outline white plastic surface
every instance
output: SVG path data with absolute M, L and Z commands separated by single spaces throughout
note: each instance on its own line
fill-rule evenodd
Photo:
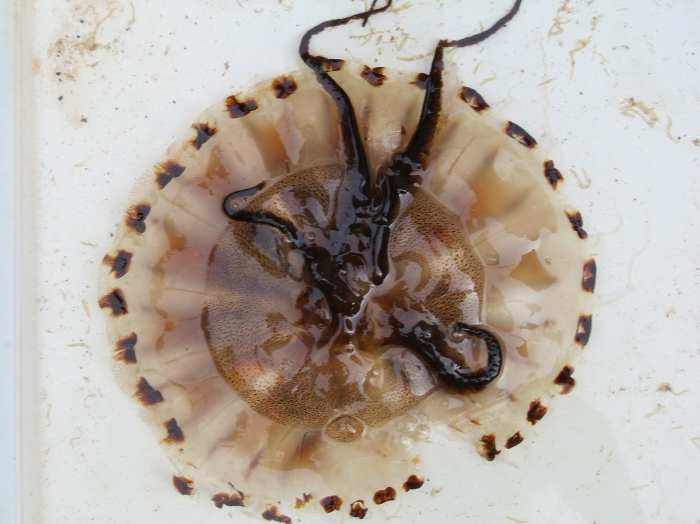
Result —
M 695 493 L 700 479 L 700 393 L 696 378 L 700 369 L 700 186 L 700 83 L 700 4 L 689 0 L 672 3 L 524 0 L 522 12 L 499 34 L 478 47 L 451 52 L 463 82 L 479 91 L 497 113 L 528 130 L 562 171 L 569 200 L 582 212 L 598 265 L 597 308 L 591 340 L 576 368 L 577 388 L 556 402 L 524 443 L 487 464 L 466 444 L 453 442 L 425 457 L 430 473 L 423 490 L 377 509 L 374 523 L 399 515 L 399 522 L 464 522 L 579 523 L 700 522 L 700 500 Z M 295 53 L 303 31 L 315 23 L 361 10 L 363 1 L 309 2 L 282 0 L 152 2 L 144 0 L 45 0 L 18 5 L 20 119 L 16 127 L 21 146 L 16 180 L 21 187 L 19 288 L 21 339 L 15 354 L 20 361 L 19 506 L 22 523 L 124 523 L 257 522 L 239 508 L 216 509 L 210 501 L 178 495 L 169 482 L 174 470 L 137 414 L 136 404 L 122 394 L 111 375 L 105 329 L 95 292 L 98 267 L 124 211 L 131 186 L 187 128 L 204 108 L 257 82 L 303 66 Z M 491 23 L 509 8 L 510 0 L 396 1 L 396 12 L 375 17 L 366 29 L 357 25 L 321 36 L 313 45 L 334 57 L 354 56 L 369 63 L 426 72 L 436 39 L 461 37 Z M 346 516 L 315 514 L 302 522 L 354 520 Z M 0 523 L 13 509 L 2 493 Z M 3 378 L 13 357 L 5 352 L 1 360 Z

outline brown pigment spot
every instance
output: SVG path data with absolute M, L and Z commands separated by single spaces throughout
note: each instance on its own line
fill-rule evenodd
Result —
M 164 399 L 161 393 L 150 385 L 145 378 L 141 377 L 137 385 L 137 390 L 134 396 L 145 405 L 148 406 L 156 404 L 163 401 Z
M 506 134 L 517 141 L 521 144 L 529 149 L 534 149 L 537 145 L 536 140 L 520 126 L 514 123 L 509 121 L 506 127 L 505 132 Z
M 323 66 L 325 72 L 331 72 L 341 70 L 345 65 L 345 61 L 341 59 L 326 59 Z
M 183 495 L 191 495 L 193 491 L 193 487 L 192 480 L 186 478 L 182 476 L 173 476 L 173 484 L 178 491 Z
M 577 332 L 575 336 L 575 342 L 584 347 L 585 347 L 588 342 L 591 333 L 592 327 L 592 315 L 580 315 L 578 323 Z
M 542 419 L 546 413 L 548 408 L 541 404 L 541 399 L 538 399 L 531 402 L 526 418 L 533 426 Z
M 506 450 L 514 447 L 521 443 L 524 440 L 520 432 L 517 432 L 507 439 L 505 446 Z
M 199 124 L 193 124 L 192 127 L 197 133 L 196 137 L 192 139 L 191 143 L 197 150 L 201 149 L 202 145 L 207 142 L 210 138 L 216 134 L 217 130 L 215 127 L 213 127 L 206 123 L 201 123 Z
M 137 342 L 137 336 L 135 332 L 132 332 L 131 334 L 117 341 L 115 351 L 115 359 L 120 360 L 128 364 L 135 364 L 137 361 L 135 353 L 135 346 Z
M 125 299 L 124 294 L 120 289 L 116 288 L 113 291 L 100 298 L 99 303 L 101 308 L 110 309 L 113 316 L 117 317 L 128 313 L 127 305 Z
M 303 493 L 302 498 L 296 498 L 295 509 L 299 509 L 303 507 L 313 498 L 311 494 Z
M 150 212 L 151 206 L 146 203 L 141 203 L 133 206 L 127 210 L 125 222 L 128 227 L 140 234 L 144 233 L 146 229 L 146 225 L 144 221 Z
M 427 85 L 427 81 L 429 77 L 430 76 L 424 73 L 418 73 L 415 78 L 413 82 L 410 82 L 415 85 L 419 88 L 423 90 L 425 90 Z
M 496 448 L 496 438 L 494 434 L 489 434 L 482 436 L 480 441 L 482 449 L 482 456 L 488 461 L 493 461 L 497 455 L 502 452 Z
M 103 261 L 106 265 L 111 266 L 110 272 L 114 273 L 116 278 L 118 279 L 124 276 L 129 270 L 131 261 L 133 254 L 124 250 L 120 250 L 115 256 L 107 255 L 104 257 Z
M 285 515 L 281 514 L 276 506 L 272 506 L 272 507 L 265 511 L 262 516 L 265 520 L 283 523 L 286 524 L 291 524 L 292 522 L 291 518 Z
M 568 394 L 575 386 L 576 382 L 572 375 L 574 371 L 573 367 L 569 365 L 565 365 L 554 380 L 554 384 L 563 386 L 560 392 L 562 394 Z
M 161 190 L 174 178 L 178 177 L 185 171 L 185 167 L 173 161 L 166 161 L 156 166 L 156 182 Z
M 407 492 L 411 490 L 415 490 L 421 488 L 424 483 L 424 479 L 419 478 L 415 475 L 411 475 L 403 485 L 403 489 Z
M 545 177 L 553 188 L 556 189 L 559 181 L 564 179 L 561 173 L 558 169 L 554 167 L 554 162 L 551 160 L 546 160 L 544 163 L 544 175 Z
M 357 500 L 351 504 L 349 515 L 353 517 L 361 519 L 365 519 L 364 518 L 368 510 L 365 505 L 363 500 Z
M 596 280 L 596 263 L 594 259 L 590 259 L 584 264 L 583 269 L 582 286 L 583 290 L 590 293 L 594 292 Z
M 567 216 L 573 228 L 581 239 L 586 239 L 588 236 L 586 232 L 583 228 L 583 220 L 580 212 L 577 212 L 570 215 L 567 211 Z
M 324 498 L 320 500 L 320 504 L 324 509 L 326 513 L 330 513 L 334 511 L 340 511 L 342 504 L 342 499 L 336 495 L 332 495 Z
M 486 110 L 490 107 L 486 102 L 482 96 L 475 90 L 471 88 L 464 86 L 460 93 L 460 97 L 478 113 L 480 113 Z
M 361 77 L 366 80 L 369 84 L 373 86 L 378 87 L 383 85 L 387 79 L 387 76 L 383 74 L 385 67 L 379 67 L 371 68 L 365 65 L 361 73 Z
M 293 78 L 286 76 L 282 76 L 274 79 L 272 85 L 276 98 L 281 99 L 285 99 L 295 92 L 298 88 L 297 84 Z
M 241 507 L 245 505 L 243 499 L 239 493 L 235 493 L 229 494 L 222 492 L 215 495 L 211 498 L 217 508 L 221 509 L 224 505 L 231 507 Z
M 182 443 L 185 439 L 184 434 L 181 428 L 179 427 L 175 418 L 172 418 L 164 423 L 164 427 L 166 428 L 167 432 L 167 436 L 162 440 L 167 443 Z
M 228 111 L 231 118 L 239 118 L 245 116 L 258 108 L 256 101 L 254 99 L 250 99 L 243 102 L 239 102 L 236 96 L 231 95 L 226 100 L 226 106 Z
M 395 489 L 391 487 L 387 487 L 387 488 L 383 490 L 379 490 L 374 494 L 373 499 L 374 503 L 378 505 L 383 504 L 387 502 L 392 501 L 396 499 L 396 493 Z

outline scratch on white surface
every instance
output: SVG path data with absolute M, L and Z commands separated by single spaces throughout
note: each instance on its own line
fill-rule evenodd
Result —
M 598 50 L 597 45 L 595 45 L 592 51 L 594 55 L 599 57 L 600 59 L 601 65 L 603 69 L 607 76 L 611 76 L 606 66 L 609 62 L 605 56 Z
M 505 516 L 506 519 L 519 524 L 528 524 L 529 521 L 527 519 L 521 520 L 513 517 L 507 516 Z
M 570 167 L 570 170 L 574 176 L 580 188 L 583 190 L 590 188 L 592 182 L 590 177 L 584 168 L 581 169 L 582 173 L 580 174 L 574 169 Z
M 655 110 L 642 101 L 635 100 L 635 98 L 631 97 L 624 100 L 620 109 L 621 114 L 630 118 L 637 116 L 643 119 L 651 129 L 653 128 L 659 120 L 659 118 Z
M 587 47 L 591 40 L 592 36 L 585 39 L 578 40 L 574 47 L 569 51 L 571 63 L 571 68 L 570 79 L 573 79 L 574 75 L 576 61 L 575 58 L 575 54 L 578 53 Z
M 599 14 L 599 15 L 594 16 L 591 21 L 591 27 L 593 31 L 595 31 L 600 21 L 603 17 L 604 16 L 603 14 Z
M 655 415 L 659 414 L 663 414 L 668 413 L 663 405 L 658 404 L 655 410 L 645 415 L 645 418 L 649 418 Z
M 83 245 L 91 247 L 97 247 L 97 245 L 92 243 L 86 242 L 81 242 L 83 241 L 79 242 Z
M 694 444 L 700 449 L 700 437 L 694 437 L 689 439 Z
M 672 132 L 672 124 L 673 126 L 672 120 L 670 116 L 667 116 L 666 132 L 669 139 L 675 143 L 679 143 L 680 141 L 677 137 L 673 136 Z
M 93 398 L 97 398 L 98 396 L 99 395 L 93 393 L 88 395 L 84 398 L 84 407 L 88 408 L 87 403 L 88 399 Z
M 487 78 L 480 82 L 480 85 L 483 85 L 489 82 L 497 79 L 497 75 L 494 74 L 494 75 L 488 78 Z
M 646 485 L 642 485 L 630 488 L 630 491 L 634 491 L 645 488 L 649 486 L 649 484 L 644 484 Z
M 83 299 L 82 303 L 85 313 L 90 320 L 91 318 L 91 314 L 89 309 L 89 305 L 87 301 Z
M 564 29 L 563 26 L 571 22 L 571 17 L 569 16 L 573 11 L 569 5 L 570 0 L 564 0 L 564 1 L 557 10 L 552 26 L 549 32 L 549 36 L 555 36 L 563 33 Z
M 689 391 L 686 389 L 678 393 L 673 390 L 671 384 L 666 382 L 661 384 L 657 387 L 657 391 L 662 392 L 669 392 L 676 396 L 678 396 L 682 395 L 687 392 Z
M 83 437 L 83 433 L 81 428 L 80 427 L 76 427 L 77 430 L 79 434 L 69 440 L 69 445 L 73 448 L 75 447 L 74 442 L 82 439 Z
M 418 54 L 420 55 L 415 55 L 408 57 L 398 57 L 397 55 L 397 59 L 403 61 L 412 61 L 419 60 L 429 55 L 427 54 Z
M 67 347 L 71 348 L 74 347 L 78 347 L 91 348 L 91 346 L 85 343 L 81 343 L 83 342 L 79 343 L 75 343 L 67 344 Z

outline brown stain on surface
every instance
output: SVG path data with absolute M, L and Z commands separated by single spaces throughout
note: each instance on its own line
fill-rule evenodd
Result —
M 211 498 L 217 508 L 221 509 L 223 506 L 236 507 L 243 507 L 245 504 L 242 496 L 238 493 L 227 494 L 227 493 L 222 492 L 216 494 Z
M 148 406 L 153 405 L 163 401 L 164 399 L 161 393 L 150 385 L 144 377 L 141 377 L 137 385 L 137 390 L 133 397 L 137 398 L 143 405 Z
M 123 277 L 129 270 L 133 254 L 124 250 L 120 250 L 115 256 L 107 255 L 104 258 L 102 262 L 111 267 L 110 273 L 114 273 L 116 279 Z
M 132 332 L 131 334 L 117 341 L 116 345 L 114 358 L 129 364 L 134 364 L 138 362 L 135 354 L 135 346 L 138 340 L 135 332 Z
M 561 394 L 568 394 L 575 386 L 576 382 L 572 375 L 574 371 L 573 367 L 569 365 L 565 365 L 554 380 L 554 383 L 563 387 L 560 391 Z
M 128 313 L 127 306 L 123 291 L 118 288 L 116 288 L 99 299 L 99 304 L 101 308 L 107 309 L 111 309 L 112 315 L 116 317 L 124 315 Z
M 284 76 L 273 79 L 272 86 L 276 98 L 281 99 L 285 99 L 294 93 L 298 88 L 298 86 L 293 78 L 287 76 Z
M 536 399 L 530 403 L 530 406 L 528 410 L 526 419 L 533 425 L 534 425 L 542 419 L 547 412 L 548 408 L 541 403 L 541 399 Z
M 579 318 L 577 330 L 575 337 L 575 342 L 584 347 L 585 347 L 589 340 L 592 328 L 592 315 L 581 315 Z
M 156 166 L 156 182 L 161 190 L 174 178 L 178 177 L 185 171 L 185 167 L 174 161 L 166 161 Z
M 529 149 L 533 149 L 538 145 L 535 139 L 521 127 L 513 122 L 509 121 L 506 126 L 505 131 L 506 134 L 517 141 L 522 145 Z
M 563 180 L 563 176 L 559 170 L 554 166 L 554 162 L 551 160 L 546 160 L 544 163 L 544 175 L 547 180 L 554 190 L 555 188 L 556 190 L 558 182 Z
M 482 450 L 481 455 L 488 461 L 493 461 L 497 455 L 502 452 L 496 448 L 496 438 L 494 434 L 488 434 L 483 436 L 480 441 Z
M 382 86 L 388 79 L 384 72 L 385 67 L 377 67 L 371 68 L 365 65 L 361 73 L 361 77 L 367 81 L 371 85 L 377 87 Z
M 339 511 L 342 506 L 342 499 L 336 495 L 332 495 L 324 498 L 319 501 L 319 504 L 322 506 L 326 513 L 330 513 L 334 511 Z
M 572 213 L 573 214 L 566 213 L 571 225 L 574 230 L 582 240 L 586 239 L 588 237 L 587 233 L 583 228 L 583 220 L 580 212 Z
M 180 494 L 185 495 L 191 495 L 193 491 L 193 481 L 182 476 L 173 476 L 173 484 Z
M 247 115 L 258 108 L 257 102 L 253 99 L 249 99 L 245 101 L 239 101 L 236 96 L 232 95 L 226 99 L 226 105 L 230 118 L 239 118 Z
M 163 442 L 172 444 L 176 443 L 180 443 L 184 442 L 185 438 L 184 434 L 181 428 L 179 427 L 175 418 L 171 418 L 171 419 L 165 422 L 164 426 L 167 432 L 167 436 L 163 440 Z
M 365 519 L 364 518 L 368 510 L 365 505 L 363 500 L 357 500 L 352 503 L 350 509 L 350 513 L 349 511 L 350 516 L 361 519 Z
M 505 448 L 508 449 L 512 448 L 516 446 L 522 442 L 524 440 L 520 432 L 517 432 L 508 438 L 505 444 Z
M 387 487 L 386 489 L 376 491 L 373 497 L 373 500 L 375 504 L 379 505 L 396 499 L 396 493 L 395 489 L 391 487 Z
M 583 290 L 589 293 L 593 293 L 595 288 L 596 278 L 596 271 L 597 273 L 596 263 L 594 259 L 590 259 L 583 265 L 582 288 Z
M 146 203 L 140 203 L 130 207 L 127 211 L 125 221 L 127 226 L 139 234 L 145 233 L 146 225 L 144 221 L 150 212 L 151 206 Z
M 423 90 L 425 90 L 427 85 L 427 81 L 429 77 L 430 76 L 424 73 L 418 73 L 415 78 L 413 82 L 410 82 L 415 85 L 419 88 Z
M 202 123 L 198 124 L 193 124 L 192 128 L 196 131 L 197 135 L 191 142 L 194 147 L 198 150 L 213 136 L 216 134 L 217 130 L 215 127 L 211 126 L 207 123 Z
M 261 514 L 265 520 L 271 521 L 278 522 L 286 524 L 291 524 L 292 522 L 291 518 L 285 515 L 281 514 L 276 506 L 273 506 Z
M 303 493 L 302 498 L 296 498 L 295 507 L 295 509 L 299 509 L 305 506 L 313 497 L 311 494 Z
M 482 96 L 475 90 L 471 88 L 464 86 L 460 93 L 460 98 L 464 101 L 470 106 L 478 113 L 482 113 L 484 111 L 489 109 L 490 107 L 486 102 Z
M 424 479 L 420 478 L 415 475 L 411 475 L 403 485 L 403 489 L 407 492 L 411 490 L 415 490 L 421 488 L 424 483 Z

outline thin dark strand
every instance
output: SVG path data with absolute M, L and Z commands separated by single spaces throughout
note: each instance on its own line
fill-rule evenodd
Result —
M 465 47 L 477 44 L 487 39 L 512 20 L 519 10 L 522 0 L 517 0 L 511 9 L 511 10 L 488 29 L 480 33 L 459 40 L 449 41 L 445 42 L 444 47 Z

